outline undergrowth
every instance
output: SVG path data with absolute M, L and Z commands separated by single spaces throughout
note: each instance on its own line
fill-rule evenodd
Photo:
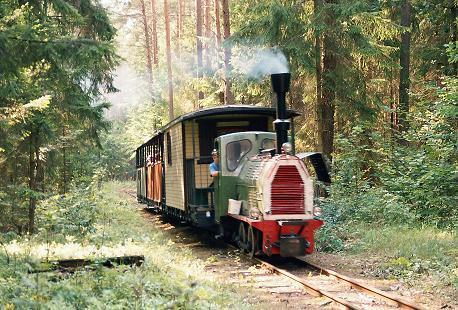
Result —
M 401 279 L 412 284 L 421 282 L 428 277 L 427 285 L 438 287 L 444 287 L 451 286 L 458 291 L 458 237 L 456 231 L 452 229 L 447 229 L 407 222 L 403 223 L 381 224 L 374 222 L 363 223 L 357 220 L 343 219 L 339 209 L 325 208 L 324 216 L 325 224 L 317 233 L 317 250 L 324 252 L 337 252 L 343 255 L 353 255 L 362 259 L 369 259 L 373 262 L 372 269 L 368 272 L 375 277 Z
M 453 285 L 458 290 L 458 218 L 457 155 L 456 132 L 458 80 L 454 78 L 444 78 L 439 86 L 424 85 L 424 90 L 414 95 L 416 106 L 408 115 L 409 127 L 404 131 L 395 131 L 385 126 L 383 131 L 378 130 L 380 125 L 370 121 L 362 121 L 337 137 L 332 176 L 333 183 L 328 190 L 328 195 L 322 204 L 326 225 L 317 233 L 317 248 L 322 251 L 359 255 L 380 262 L 373 267 L 375 275 L 389 278 L 394 277 L 406 280 L 421 280 L 433 276 L 441 286 Z
M 0 248 L 0 305 L 7 309 L 21 308 L 44 308 L 48 309 L 79 308 L 91 308 L 178 309 L 201 309 L 242 307 L 234 296 L 234 288 L 228 288 L 205 276 L 203 264 L 193 259 L 190 251 L 185 249 L 173 250 L 173 243 L 137 212 L 133 212 L 125 197 L 119 197 L 119 188 L 126 184 L 110 183 L 105 185 L 101 195 L 90 189 L 80 189 L 66 196 L 52 197 L 42 204 L 43 209 L 38 212 L 43 229 L 34 237 L 1 236 L 2 244 Z M 145 263 L 140 267 L 119 266 L 115 268 L 98 267 L 94 270 L 80 270 L 74 273 L 49 272 L 45 273 L 28 273 L 40 262 L 68 258 L 91 258 L 119 256 L 124 255 L 145 255 Z
M 443 286 L 453 285 L 458 290 L 458 240 L 456 232 L 444 230 L 426 226 L 422 227 L 393 226 L 380 228 L 373 227 L 366 225 L 354 226 L 354 232 L 353 239 L 356 240 L 349 248 L 349 252 L 354 253 L 366 253 L 374 257 L 386 258 L 380 264 L 379 268 L 373 273 L 376 275 L 389 278 L 393 277 L 400 278 L 407 280 L 417 280 L 424 276 L 433 276 Z

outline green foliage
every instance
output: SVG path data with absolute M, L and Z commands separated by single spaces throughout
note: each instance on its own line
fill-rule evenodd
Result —
M 418 73 L 423 77 L 428 77 L 431 73 L 436 72 L 447 75 L 452 76 L 457 74 L 456 69 L 453 65 L 453 58 L 450 59 L 447 46 L 456 45 L 456 31 L 456 12 L 453 14 L 453 8 L 457 6 L 454 0 L 424 0 L 414 3 L 415 15 L 414 30 L 417 36 L 415 44 L 412 49 L 412 55 L 415 55 L 414 61 L 418 68 Z
M 338 252 L 344 250 L 346 240 L 346 232 L 347 228 L 342 220 L 342 209 L 331 204 L 322 204 L 323 208 L 323 217 L 325 220 L 325 224 L 317 231 L 316 236 L 316 247 L 317 251 L 328 252 Z
M 53 213 L 59 217 L 43 219 L 54 231 L 44 229 L 30 239 L 21 238 L 3 243 L 6 247 L 0 247 L 0 306 L 22 308 L 117 308 L 190 309 L 239 308 L 246 307 L 234 292 L 234 288 L 222 285 L 210 277 L 205 276 L 203 263 L 195 258 L 189 250 L 174 248 L 172 241 L 137 212 L 136 206 L 126 203 L 128 196 L 121 193 L 125 190 L 132 191 L 134 183 L 108 183 L 102 190 L 101 198 L 92 201 L 97 214 L 90 230 L 73 227 L 63 218 L 69 213 L 57 211 Z M 101 266 L 93 270 L 82 269 L 72 273 L 43 273 L 31 274 L 27 271 L 41 261 L 68 258 L 91 258 L 119 256 L 124 254 L 129 255 L 145 254 L 146 262 L 140 267 L 119 266 L 109 269 Z M 78 189 L 68 194 L 65 198 L 52 198 L 46 203 L 50 205 L 57 203 L 65 210 L 72 208 L 72 204 L 83 205 L 94 196 L 89 189 Z M 82 231 L 86 238 L 78 239 Z M 7 254 L 10 259 L 7 263 Z
M 10 206 L 11 213 L 18 217 L 24 210 L 25 204 L 29 204 L 29 224 L 33 223 L 33 212 L 37 199 L 46 196 L 47 192 L 66 192 L 83 169 L 85 174 L 90 174 L 89 167 L 82 168 L 80 162 L 82 155 L 91 156 L 87 151 L 100 146 L 99 132 L 108 128 L 108 123 L 103 118 L 104 111 L 109 105 L 101 99 L 101 90 L 113 91 L 111 71 L 118 62 L 112 43 L 115 33 L 103 8 L 93 0 L 73 1 L 23 1 L 9 0 L 0 2 L 0 98 L 0 171 L 2 175 L 0 186 L 6 194 L 4 204 Z M 2 217 L 0 225 L 3 229 L 11 229 Z M 22 227 L 24 219 L 19 218 L 15 221 Z M 28 193 L 23 193 L 23 187 L 28 187 Z M 23 230 L 17 226 L 16 231 Z
M 38 225 L 39 229 L 52 234 L 73 235 L 83 237 L 89 233 L 95 232 L 95 223 L 98 213 L 97 205 L 101 203 L 94 194 L 92 189 L 87 188 L 78 188 L 64 195 L 59 195 L 53 196 L 41 202 L 37 210 L 38 218 Z
M 380 167 L 380 170 L 375 170 L 376 164 L 380 159 L 380 144 L 386 144 L 376 133 L 367 137 L 368 129 L 363 126 L 356 126 L 348 137 L 338 139 L 339 154 L 335 159 L 336 170 L 334 175 L 329 198 L 325 202 L 324 207 L 333 210 L 339 210 L 339 225 L 345 223 L 349 225 L 361 222 L 369 222 L 375 225 L 412 224 L 416 218 L 415 212 L 411 211 L 403 198 L 390 189 L 379 186 L 380 174 L 385 173 L 386 166 Z M 370 145 L 364 144 L 363 139 L 368 141 Z
M 457 180 L 457 151 L 456 136 L 458 112 L 457 102 L 458 96 L 458 78 L 445 78 L 441 87 L 425 88 L 424 92 L 418 95 L 418 103 L 415 110 L 411 115 L 411 129 L 402 137 L 410 143 L 405 147 L 398 148 L 392 155 L 392 167 L 387 167 L 386 172 L 381 179 L 390 191 L 397 193 L 404 199 L 419 216 L 421 220 L 436 223 L 441 226 L 452 225 L 456 226 L 458 215 L 456 208 L 458 196 L 456 185 Z
M 393 52 L 397 49 L 390 44 L 400 32 L 399 26 L 388 18 L 382 9 L 384 4 L 365 1 L 349 1 L 325 2 L 318 7 L 314 7 L 312 2 L 305 3 L 298 1 L 288 2 L 275 0 L 266 2 L 254 1 L 245 1 L 235 4 L 235 26 L 238 30 L 234 33 L 232 40 L 250 46 L 268 46 L 280 49 L 287 56 L 297 89 L 293 86 L 294 101 L 298 101 L 304 105 L 314 105 L 313 99 L 305 90 L 306 85 L 315 83 L 311 74 L 316 72 L 315 37 L 327 36 L 332 45 L 327 47 L 337 60 L 337 68 L 331 73 L 334 84 L 328 86 L 335 91 L 337 98 L 335 104 L 339 111 L 339 117 L 352 125 L 356 115 L 362 119 L 373 119 L 380 106 L 380 79 L 388 78 L 387 74 L 398 65 Z M 328 16 L 333 16 L 330 24 Z M 379 79 L 373 77 L 378 73 Z
M 427 88 L 423 94 L 419 94 L 416 109 L 411 115 L 411 127 L 402 138 L 408 141 L 408 145 L 398 144 L 396 140 L 387 139 L 372 129 L 373 125 L 367 123 L 354 127 L 348 136 L 338 139 L 337 152 L 335 163 L 334 183 L 331 189 L 331 196 L 326 202 L 332 209 L 337 208 L 341 210 L 341 220 L 347 222 L 369 222 L 376 225 L 428 223 L 445 227 L 456 227 L 458 217 L 456 208 L 457 202 L 456 173 L 457 169 L 456 150 L 457 86 L 457 79 L 444 79 L 442 87 Z
M 454 284 L 456 287 L 457 281 L 456 277 L 453 273 L 454 267 L 446 262 L 436 260 L 436 258 L 432 261 L 418 258 L 412 259 L 408 259 L 402 256 L 391 260 L 382 266 L 383 270 L 378 274 L 390 278 L 399 278 L 406 279 L 411 281 L 420 278 L 420 276 L 434 271 L 438 272 L 441 279 L 442 285 L 446 286 Z
M 29 190 L 27 186 L 20 185 L 18 186 L 7 186 L 0 190 L 0 210 L 2 210 L 2 216 L 0 219 L 0 224 L 3 226 L 2 230 L 6 232 L 11 231 L 19 233 L 25 233 L 27 224 L 27 211 L 28 213 L 27 205 L 25 201 L 35 194 L 40 194 Z M 40 198 L 43 196 L 39 195 L 36 198 Z
M 103 168 L 106 172 L 106 176 L 109 180 L 135 178 L 135 149 L 152 137 L 155 131 L 159 129 L 164 124 L 165 106 L 158 103 L 154 104 L 146 102 L 142 102 L 130 110 L 124 119 L 113 121 L 113 125 L 110 132 L 103 134 L 102 139 L 102 150 L 96 161 L 98 167 Z
M 456 141 L 457 121 L 457 78 L 446 77 L 440 80 L 440 86 L 423 85 L 422 91 L 412 95 L 414 104 L 409 117 L 410 128 L 404 133 L 400 134 L 388 128 L 379 129 L 379 124 L 371 122 L 361 122 L 349 131 L 339 136 L 334 160 L 333 183 L 329 190 L 329 195 L 322 204 L 326 225 L 317 235 L 317 246 L 319 250 L 334 252 L 345 250 L 350 253 L 373 257 L 379 259 L 371 272 L 374 276 L 402 278 L 408 281 L 416 281 L 428 277 L 445 286 L 458 284 L 456 267 L 458 263 L 456 259 L 457 238 L 456 234 L 457 212 L 456 163 L 457 146 Z

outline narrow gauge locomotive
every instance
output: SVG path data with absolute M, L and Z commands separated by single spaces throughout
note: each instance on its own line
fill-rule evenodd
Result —
M 199 227 L 218 230 L 221 236 L 232 238 L 251 256 L 262 253 L 269 255 L 300 256 L 311 253 L 314 247 L 314 232 L 324 223 L 316 216 L 319 208 L 315 206 L 313 182 L 304 162 L 308 158 L 319 181 L 331 182 L 321 153 L 308 153 L 294 154 L 294 123 L 290 121 L 299 114 L 286 108 L 286 94 L 289 90 L 290 74 L 284 73 L 271 75 L 273 89 L 277 97 L 277 109 L 242 105 L 221 106 L 201 110 L 180 116 L 163 127 L 149 140 L 136 150 L 137 184 L 137 197 L 139 201 L 162 212 L 164 216 L 173 217 Z M 219 176 L 211 178 L 208 165 L 212 162 L 211 152 L 215 148 L 220 156 Z M 288 130 L 290 130 L 290 142 L 288 142 Z

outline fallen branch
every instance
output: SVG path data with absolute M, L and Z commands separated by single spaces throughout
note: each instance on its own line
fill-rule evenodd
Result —
M 142 265 L 145 259 L 143 255 L 138 255 L 136 256 L 126 256 L 106 258 L 91 259 L 70 259 L 53 261 L 40 264 L 37 269 L 29 270 L 29 273 L 38 273 L 56 271 L 68 272 L 72 272 L 79 268 L 85 267 L 89 267 L 89 269 L 94 269 L 98 266 L 103 266 L 108 268 L 112 268 L 118 265 L 123 265 L 138 266 Z

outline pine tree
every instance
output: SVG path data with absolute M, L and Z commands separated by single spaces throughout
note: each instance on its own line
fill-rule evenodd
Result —
M 168 99 L 169 117 L 169 121 L 173 120 L 174 116 L 173 103 L 173 79 L 172 72 L 171 53 L 171 49 L 170 26 L 170 20 L 168 0 L 164 0 L 164 18 L 165 22 L 166 42 L 166 50 L 167 68 L 168 90 Z
M 231 86 L 231 77 L 230 79 L 231 69 L 230 61 L 231 55 L 231 49 L 228 43 L 224 47 L 224 66 L 225 70 L 224 83 L 225 87 L 224 88 L 224 104 L 230 104 L 234 103 L 234 97 L 232 93 Z M 229 4 L 229 0 L 222 0 L 223 22 L 223 36 L 226 41 L 230 38 L 231 33 L 230 32 L 230 19 Z
M 58 190 L 60 181 L 54 172 L 60 169 L 68 170 L 68 160 L 55 155 L 64 147 L 67 158 L 71 152 L 80 152 L 86 147 L 100 146 L 99 132 L 108 126 L 103 119 L 103 111 L 109 106 L 99 100 L 101 90 L 113 91 L 111 70 L 118 64 L 112 43 L 115 33 L 103 8 L 88 0 L 81 1 L 63 1 L 39 3 L 35 1 L 10 1 L 0 3 L 1 16 L 0 21 L 0 52 L 2 60 L 0 64 L 0 119 L 11 116 L 12 111 L 25 111 L 27 118 L 17 119 L 13 126 L 7 126 L 1 136 L 0 146 L 2 171 L 6 171 L 6 177 L 0 180 L 1 187 L 10 188 L 6 195 L 19 206 L 27 206 L 27 229 L 30 234 L 35 231 L 35 211 L 37 202 L 42 196 L 43 190 Z M 35 103 L 38 98 L 50 98 L 47 107 L 36 109 L 27 108 Z M 72 132 L 71 140 L 63 144 L 62 140 L 68 132 Z M 19 188 L 27 188 L 26 194 L 20 194 Z M 25 226 L 19 217 L 17 226 Z M 65 147 L 71 143 L 76 146 L 72 148 Z M 7 137 L 17 137 L 17 139 L 2 138 Z M 12 163 L 19 160 L 18 165 Z M 10 186 L 13 179 L 14 187 Z
M 411 22 L 411 12 L 412 8 L 409 0 L 404 0 L 401 7 L 401 26 L 406 27 L 401 36 L 400 57 L 400 68 L 399 91 L 399 126 L 401 131 L 406 131 L 408 128 L 407 118 L 409 110 L 409 99 L 410 77 L 410 60 Z

